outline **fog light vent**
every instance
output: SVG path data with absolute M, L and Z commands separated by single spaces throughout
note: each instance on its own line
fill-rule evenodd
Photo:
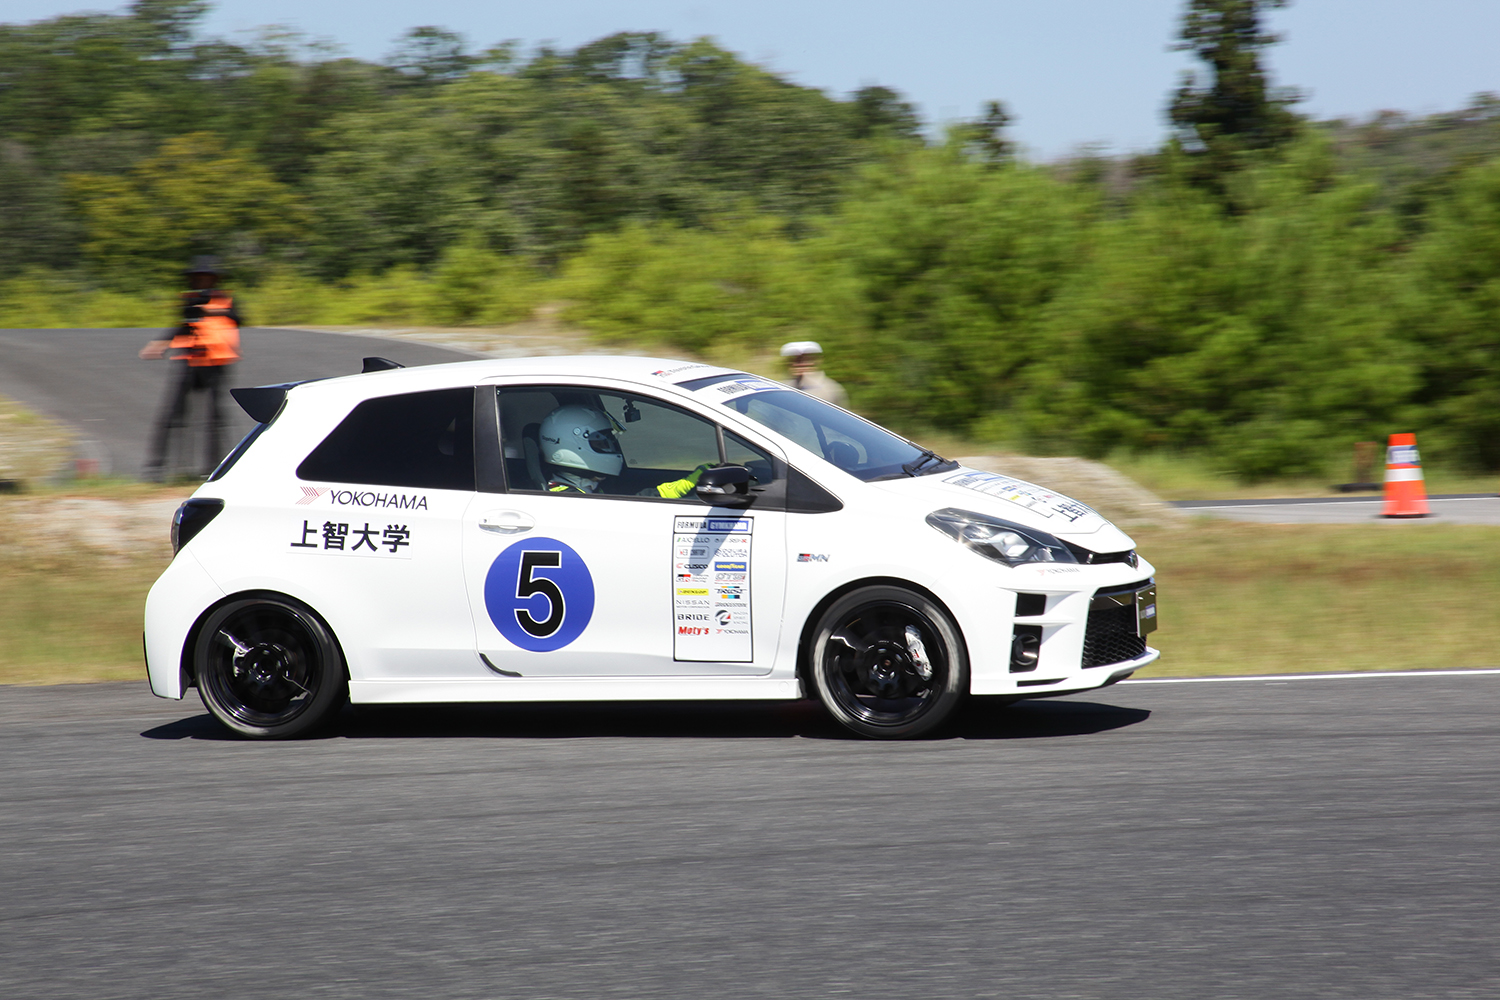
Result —
M 1039 655 L 1042 636 L 1042 627 L 1037 625 L 1015 625 L 1011 651 L 1010 672 L 1015 673 L 1030 672 L 1036 670 L 1039 664 Z

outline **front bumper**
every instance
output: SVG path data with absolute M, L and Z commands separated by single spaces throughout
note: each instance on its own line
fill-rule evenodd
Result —
M 1027 645 L 1036 652 L 1031 657 L 1012 657 L 1009 663 L 984 662 L 972 671 L 971 693 L 978 695 L 1043 696 L 1089 690 L 1119 681 L 1158 658 L 1161 653 L 1147 645 L 1146 638 L 1156 627 L 1156 585 L 1153 577 L 1126 583 L 1070 592 L 1017 593 L 1012 632 L 1005 643 Z M 993 652 L 998 644 L 987 644 Z
M 1049 697 L 1078 693 L 1105 687 L 1130 677 L 1134 672 L 1159 658 L 1161 651 L 1148 647 L 1143 655 L 1130 661 L 1083 669 L 1075 677 L 1052 680 L 1033 680 L 1030 687 L 1024 686 L 1025 682 L 1018 682 L 1017 689 L 1013 694 L 1026 698 Z

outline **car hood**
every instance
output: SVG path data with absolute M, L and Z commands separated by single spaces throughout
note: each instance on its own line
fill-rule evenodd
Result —
M 950 471 L 903 479 L 877 482 L 869 485 L 912 501 L 926 501 L 934 509 L 953 507 L 1000 518 L 1022 526 L 1039 529 L 1095 552 L 1117 552 L 1135 548 L 1131 538 L 1087 505 L 1043 486 L 1012 477 L 962 467 Z

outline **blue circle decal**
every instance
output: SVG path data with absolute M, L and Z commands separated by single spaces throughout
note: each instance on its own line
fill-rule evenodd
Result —
M 484 589 L 486 610 L 503 637 L 522 649 L 543 652 L 561 649 L 577 639 L 588 625 L 594 608 L 595 586 L 587 566 L 575 550 L 559 540 L 542 537 L 517 541 L 498 555 L 487 573 Z

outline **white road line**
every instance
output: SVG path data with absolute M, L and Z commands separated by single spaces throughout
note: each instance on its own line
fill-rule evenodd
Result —
M 1351 507 L 1358 504 L 1364 507 L 1385 502 L 1377 495 L 1370 498 L 1347 501 L 1328 501 L 1317 504 L 1278 504 L 1272 501 L 1267 504 L 1215 504 L 1211 507 L 1207 504 L 1196 507 L 1179 507 L 1178 510 L 1244 510 L 1244 508 L 1271 507 Z M 1437 496 L 1428 496 L 1427 500 L 1428 504 L 1472 504 L 1476 501 L 1487 501 L 1495 496 L 1450 496 L 1444 499 Z
M 1335 500 L 1316 504 L 1262 503 L 1246 503 L 1234 504 L 1185 506 L 1176 508 L 1183 511 L 1249 509 L 1272 507 L 1323 507 L 1353 505 L 1372 505 L 1384 502 L 1381 497 L 1351 500 Z M 1444 499 L 1428 497 L 1427 502 L 1431 504 L 1438 503 L 1455 503 L 1472 502 L 1479 500 L 1494 499 L 1489 497 L 1471 498 L 1450 498 Z
M 1276 674 L 1237 676 L 1186 677 L 1129 679 L 1119 683 L 1126 684 L 1215 683 L 1220 682 L 1273 682 L 1301 680 L 1368 679 L 1374 678 L 1491 675 L 1500 675 L 1500 668 L 1475 668 L 1471 669 L 1443 670 L 1375 671 L 1344 673 Z

